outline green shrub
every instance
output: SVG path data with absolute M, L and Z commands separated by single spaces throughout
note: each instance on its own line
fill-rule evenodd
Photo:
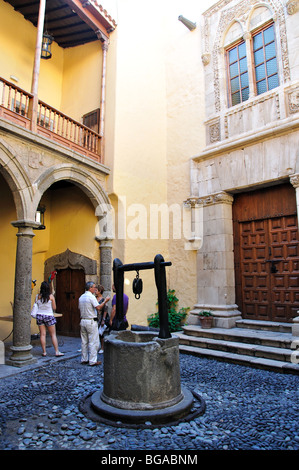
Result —
M 181 330 L 181 324 L 185 319 L 188 313 L 189 307 L 182 307 L 177 313 L 177 304 L 179 300 L 175 294 L 175 290 L 170 290 L 169 288 L 167 295 L 168 312 L 169 328 L 170 332 L 173 332 Z M 150 327 L 159 328 L 159 312 L 150 315 L 147 320 Z

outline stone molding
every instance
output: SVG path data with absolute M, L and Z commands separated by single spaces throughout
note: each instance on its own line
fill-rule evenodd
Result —
M 217 204 L 232 204 L 233 202 L 233 195 L 232 197 L 229 193 L 222 191 L 224 192 L 221 192 L 210 195 L 203 197 L 197 197 L 193 196 L 187 199 L 184 203 L 185 204 L 196 205 L 194 204 L 206 206 Z
M 51 272 L 57 269 L 65 269 L 69 268 L 74 269 L 83 269 L 86 275 L 92 276 L 97 274 L 97 263 L 96 261 L 81 254 L 75 253 L 67 249 L 65 252 L 55 255 L 45 261 L 45 279 L 47 279 Z

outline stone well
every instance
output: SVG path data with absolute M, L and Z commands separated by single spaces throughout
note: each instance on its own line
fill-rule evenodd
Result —
M 124 330 L 112 333 L 105 338 L 104 349 L 104 385 L 103 390 L 95 392 L 91 398 L 91 406 L 94 411 L 102 416 L 111 420 L 117 420 L 127 423 L 143 423 L 147 421 L 153 423 L 166 423 L 180 419 L 188 414 L 193 404 L 193 397 L 192 393 L 181 387 L 179 359 L 179 340 L 175 335 L 165 339 L 159 338 L 156 332 Z

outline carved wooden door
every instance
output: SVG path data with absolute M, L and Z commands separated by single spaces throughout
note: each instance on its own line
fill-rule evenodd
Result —
M 57 313 L 62 313 L 62 317 L 58 318 L 56 329 L 59 334 L 67 336 L 80 336 L 80 312 L 78 306 L 78 300 L 80 296 L 84 291 L 85 279 L 85 274 L 83 270 L 66 268 L 68 269 L 62 269 L 57 271 L 56 282 L 56 295 Z
M 289 322 L 296 316 L 299 308 L 299 244 L 295 195 L 293 189 L 289 184 L 265 190 L 240 195 L 236 197 L 233 211 L 234 221 L 235 261 L 237 303 L 242 313 L 243 318 Z

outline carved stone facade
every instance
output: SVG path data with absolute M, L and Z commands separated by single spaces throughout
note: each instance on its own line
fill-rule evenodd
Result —
M 262 4 L 256 0 L 222 0 L 207 10 L 203 16 L 203 47 L 202 56 L 205 78 L 206 112 L 206 147 L 201 153 L 193 158 L 191 168 L 191 194 L 203 203 L 203 242 L 197 258 L 198 292 L 198 301 L 191 312 L 190 321 L 197 322 L 196 312 L 209 308 L 214 313 L 216 326 L 231 327 L 242 314 L 239 307 L 235 303 L 235 285 L 232 211 L 234 194 L 278 184 L 286 181 L 291 182 L 296 189 L 297 207 L 299 198 L 298 189 L 299 155 L 298 151 L 299 133 L 299 57 L 295 52 L 299 46 L 299 31 L 295 26 L 299 20 L 298 1 L 265 0 Z M 254 72 L 249 78 L 250 98 L 234 106 L 229 105 L 228 96 L 227 67 L 225 55 L 226 49 L 239 41 L 244 40 L 248 51 L 253 33 L 266 24 L 273 24 L 275 32 L 279 81 L 279 86 L 257 96 L 254 85 Z M 252 64 L 252 57 L 247 57 L 249 69 Z

